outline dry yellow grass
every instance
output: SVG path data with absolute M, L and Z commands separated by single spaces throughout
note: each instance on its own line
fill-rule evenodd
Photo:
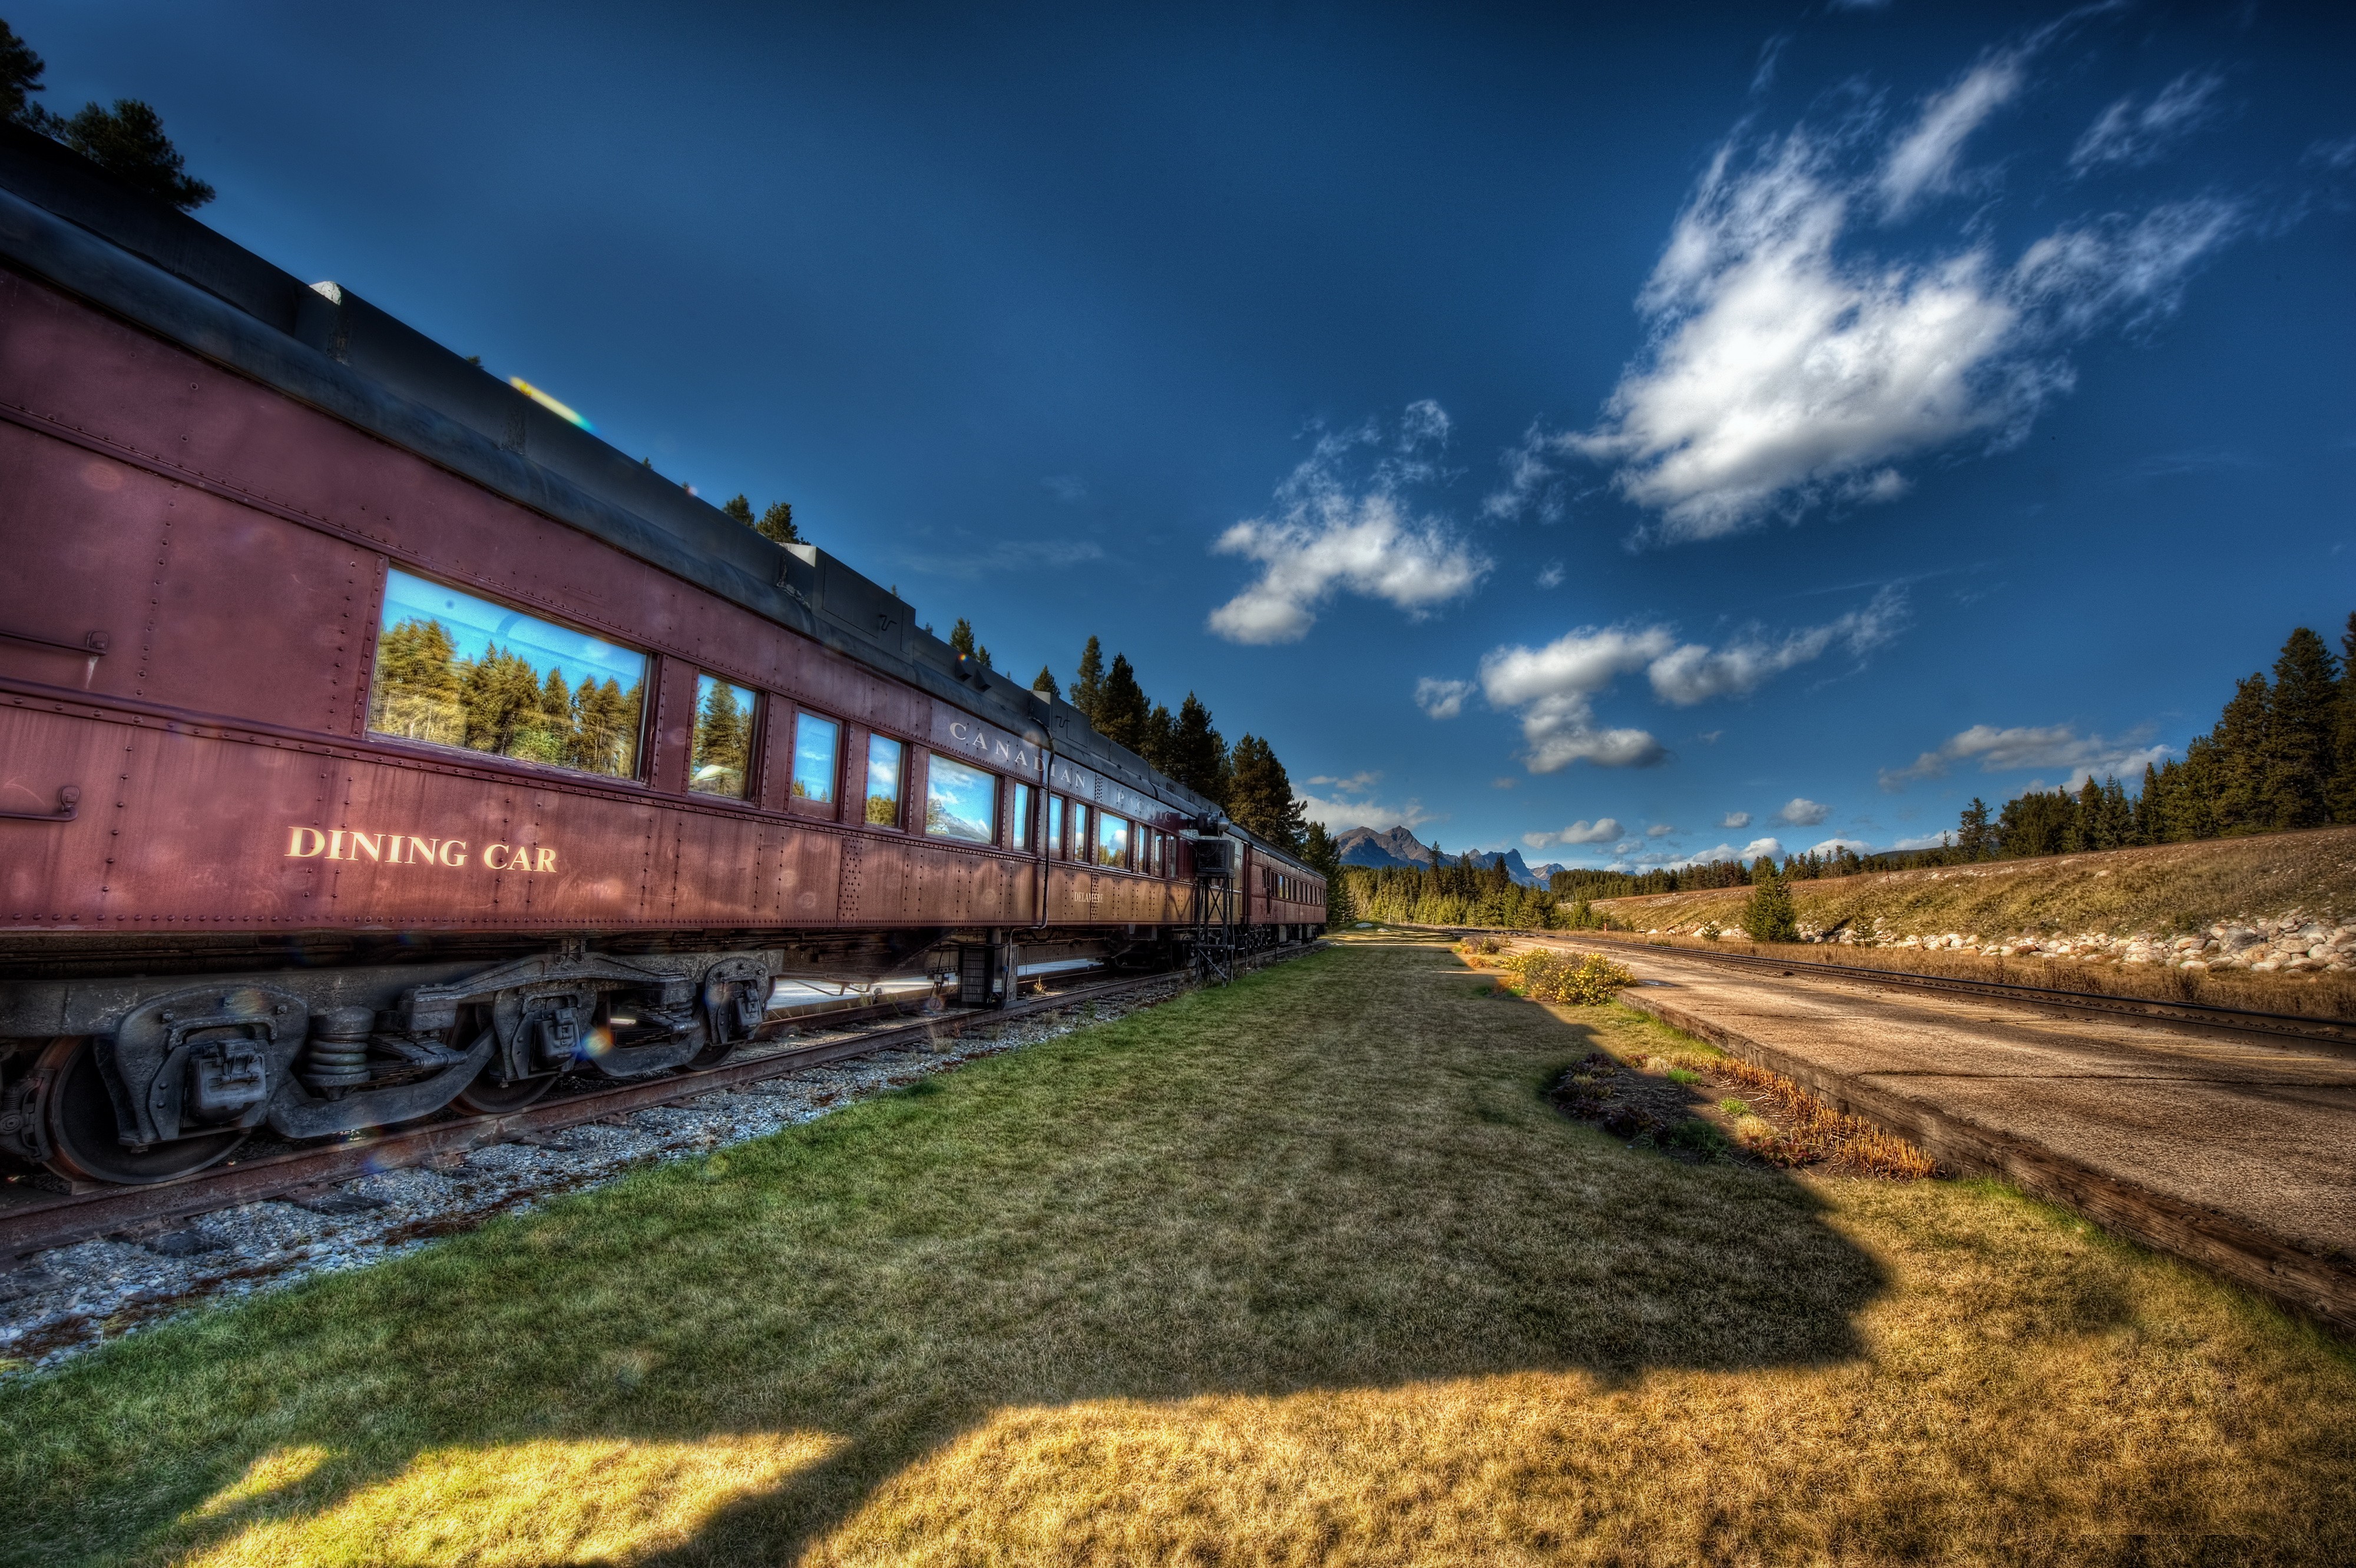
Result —
M 0 1559 L 34 1563 L 607 1562 L 617 1563 L 1288 1563 L 2346 1561 L 2356 1554 L 2356 1368 L 2345 1348 L 2209 1280 L 1993 1187 L 1677 1164 L 1558 1115 L 1545 1090 L 1585 1053 L 1671 1054 L 1693 1044 L 1619 1006 L 1547 1007 L 1505 996 L 1435 945 L 1370 940 L 964 1071 L 756 1145 L 644 1176 L 388 1264 L 140 1334 L 56 1375 L 0 1384 Z
M 2356 918 L 2356 826 L 2097 853 L 1794 882 L 1789 884 L 1802 921 L 1821 929 L 1878 918 L 1892 935 L 1979 933 L 1992 937 L 2026 931 L 2189 931 L 2228 918 L 2280 915 L 2297 909 L 2329 922 Z M 1749 887 L 1601 900 L 1594 907 L 1638 930 L 1714 920 L 1732 931 Z

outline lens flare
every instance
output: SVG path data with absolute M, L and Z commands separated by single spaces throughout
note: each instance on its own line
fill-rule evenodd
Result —
M 550 411 L 586 432 L 595 434 L 595 428 L 586 418 L 566 404 L 519 377 L 511 377 L 508 378 L 510 385 Z

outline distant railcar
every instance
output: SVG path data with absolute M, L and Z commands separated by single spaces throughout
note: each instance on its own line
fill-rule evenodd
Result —
M 1009 995 L 1027 961 L 1184 961 L 1194 949 L 1293 940 L 1323 928 L 1323 880 L 1091 729 L 1075 710 L 960 659 L 892 594 L 813 547 L 775 545 L 343 289 L 305 284 L 37 137 L 0 128 L 0 1159 L 97 1183 L 171 1180 L 220 1160 L 262 1126 L 295 1139 L 531 1101 L 567 1071 L 636 1076 L 716 1059 L 759 1030 L 776 980 L 952 972 L 968 1004 Z

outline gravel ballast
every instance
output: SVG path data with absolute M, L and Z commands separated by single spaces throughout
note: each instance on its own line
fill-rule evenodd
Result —
M 774 1133 L 980 1058 L 1042 1043 L 1175 995 L 1184 983 L 1114 1000 L 1098 1000 L 904 1048 L 791 1070 L 778 1076 L 415 1166 L 385 1171 L 143 1230 L 39 1252 L 0 1273 L 0 1376 L 49 1369 L 106 1340 L 217 1299 L 247 1295 L 410 1252 L 498 1214 L 526 1210 L 549 1198 L 594 1187 L 646 1164 L 691 1157 Z

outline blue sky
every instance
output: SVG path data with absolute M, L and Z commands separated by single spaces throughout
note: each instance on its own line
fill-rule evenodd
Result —
M 1596 8 L 1068 8 L 206 5 L 80 2 L 5 12 L 49 64 L 49 105 L 145 97 L 220 198 L 199 216 L 294 273 L 339 282 L 450 345 L 581 408 L 606 438 L 712 498 L 791 499 L 807 535 L 905 594 L 939 630 L 969 614 L 1002 668 L 1069 671 L 1088 633 L 1128 653 L 1157 698 L 1199 691 L 1227 735 L 1267 734 L 1321 816 L 1578 864 L 1638 864 L 1837 838 L 1880 848 L 1936 836 L 1962 805 L 2179 750 L 2297 623 L 2336 633 L 2356 604 L 2355 27 L 2344 6 L 1930 5 Z

